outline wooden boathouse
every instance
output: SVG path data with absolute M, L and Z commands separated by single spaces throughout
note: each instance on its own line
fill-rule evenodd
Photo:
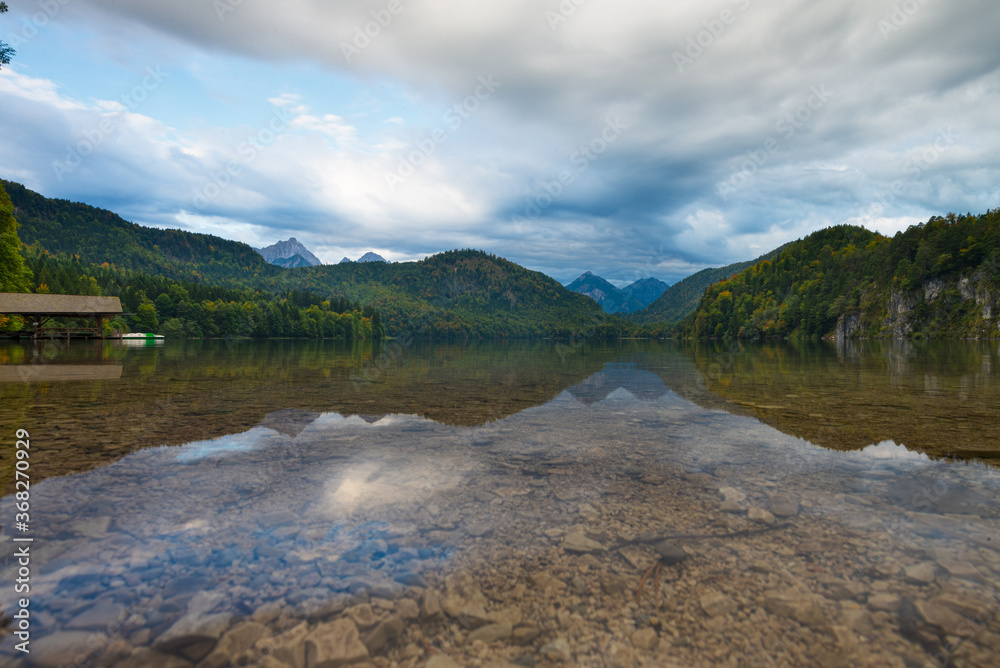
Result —
M 0 315 L 23 317 L 30 326 L 30 334 L 32 338 L 84 336 L 102 338 L 104 321 L 122 314 L 122 307 L 118 297 L 98 296 L 86 296 L 55 294 L 0 293 Z M 61 327 L 44 327 L 52 318 L 66 318 L 85 319 L 93 322 L 93 326 Z

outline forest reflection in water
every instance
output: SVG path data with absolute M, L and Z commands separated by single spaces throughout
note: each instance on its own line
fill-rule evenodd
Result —
M 977 462 L 960 465 L 903 448 L 908 425 L 892 421 L 892 405 L 923 405 L 925 395 L 972 408 L 962 429 L 941 431 L 979 456 L 989 444 L 996 349 L 922 351 L 884 346 L 779 345 L 739 348 L 642 343 L 564 349 L 548 344 L 415 345 L 371 368 L 379 349 L 292 342 L 192 343 L 137 350 L 69 348 L 46 364 L 119 365 L 118 379 L 3 384 L 2 421 L 32 432 L 33 480 L 32 508 L 38 519 L 33 597 L 40 666 L 84 658 L 95 666 L 266 664 L 294 668 L 327 652 L 329 663 L 422 666 L 449 656 L 458 666 L 555 665 L 941 665 L 955 657 L 969 665 L 989 665 L 1000 648 L 997 529 L 1000 473 Z M 824 384 L 838 409 L 824 427 L 839 438 L 825 450 L 802 440 Z M 850 410 L 875 404 L 866 433 L 855 428 Z M 5 523 L 0 545 L 9 558 L 10 529 Z M 7 349 L 8 364 L 32 358 Z M 927 419 L 925 439 L 943 426 Z M 12 499 L 5 497 L 0 512 L 12 517 Z
M 148 446 L 175 445 L 239 432 L 257 425 L 269 414 L 281 409 L 363 415 L 414 414 L 457 427 L 482 425 L 548 401 L 567 389 L 585 403 L 596 400 L 640 376 L 619 370 L 626 364 L 646 373 L 643 388 L 625 387 L 637 396 L 670 390 L 704 407 L 754 417 L 775 428 L 824 447 L 850 451 L 888 440 L 931 456 L 991 461 L 1000 456 L 1000 361 L 996 343 L 960 342 L 814 342 L 753 345 L 721 342 L 687 345 L 647 342 L 571 347 L 542 342 L 447 344 L 415 343 L 408 347 L 288 341 L 189 341 L 142 349 L 121 348 L 110 342 L 45 344 L 44 350 L 15 344 L 0 347 L 0 422 L 26 427 L 50 454 L 37 464 L 37 479 L 89 469 Z M 0 471 L 9 492 L 11 456 L 0 452 Z

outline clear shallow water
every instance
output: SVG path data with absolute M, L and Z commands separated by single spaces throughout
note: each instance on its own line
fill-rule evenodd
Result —
M 648 344 L 566 350 L 542 344 L 413 347 L 379 359 L 380 350 L 292 343 L 198 344 L 139 350 L 75 348 L 53 355 L 48 364 L 120 365 L 118 379 L 4 384 L 3 425 L 32 432 L 32 468 L 49 476 L 32 484 L 32 650 L 38 665 L 233 665 L 452 665 L 584 665 L 993 665 L 1000 646 L 997 529 L 1000 478 L 988 455 L 996 419 L 995 349 L 975 347 L 900 352 L 892 347 L 679 348 Z M 968 406 L 959 428 L 922 416 L 924 431 L 894 417 L 886 388 L 895 388 L 895 405 Z M 824 448 L 801 438 L 825 385 Z M 10 561 L 12 497 L 0 500 L 0 550 Z M 887 439 L 920 433 L 922 447 L 910 450 Z M 880 439 L 852 451 L 858 433 L 875 433 Z M 684 560 L 648 569 L 679 550 Z M 936 428 L 954 442 L 932 446 Z M 970 451 L 973 459 L 952 460 L 956 450 Z M 8 362 L 31 359 L 8 349 Z M 13 598 L 8 587 L 0 598 L 8 610 Z M 11 638 L 1 648 L 15 661 Z M 902 353 L 910 366 L 890 365 Z

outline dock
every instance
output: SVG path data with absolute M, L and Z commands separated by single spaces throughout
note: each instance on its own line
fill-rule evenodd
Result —
M 31 338 L 68 338 L 77 337 L 104 338 L 103 328 L 105 320 L 123 314 L 121 303 L 118 297 L 19 293 L 0 293 L 0 315 L 23 317 L 30 326 Z M 93 322 L 92 326 L 58 327 L 45 327 L 54 318 L 72 318 L 83 319 Z

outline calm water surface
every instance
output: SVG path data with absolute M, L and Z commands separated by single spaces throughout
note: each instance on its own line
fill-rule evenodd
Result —
M 546 343 L 358 347 L 328 343 L 198 341 L 131 349 L 110 343 L 0 347 L 0 424 L 4 435 L 0 607 L 17 611 L 15 536 L 31 537 L 30 657 L 18 652 L 11 634 L 0 642 L 0 662 L 16 666 L 470 666 L 994 666 L 1000 653 L 1000 539 L 997 534 L 1000 499 L 1000 355 L 995 344 L 815 344 L 681 346 L 648 342 L 573 348 Z M 14 430 L 31 432 L 30 531 L 14 531 Z

